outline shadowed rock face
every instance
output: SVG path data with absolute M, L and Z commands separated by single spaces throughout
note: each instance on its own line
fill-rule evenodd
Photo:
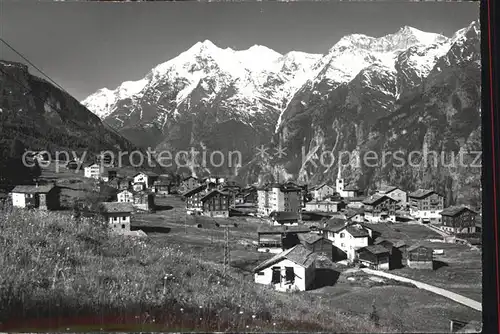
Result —
M 7 142 L 17 137 L 30 149 L 68 149 L 89 150 L 93 153 L 108 149 L 131 149 L 133 145 L 112 129 L 102 123 L 101 120 L 75 99 L 46 81 L 30 74 L 26 65 L 14 62 L 0 61 L 0 115 L 1 139 Z
M 306 88 L 293 99 L 283 116 L 283 122 L 275 139 L 285 143 L 294 160 L 299 160 L 305 150 L 305 155 L 320 154 L 326 150 L 333 150 L 336 159 L 341 151 L 346 151 L 355 156 L 361 157 L 361 164 L 347 167 L 343 177 L 363 188 L 372 188 L 381 184 L 397 184 L 409 190 L 421 187 L 431 187 L 446 195 L 448 203 L 461 202 L 480 205 L 480 168 L 469 166 L 478 154 L 462 154 L 464 163 L 460 164 L 459 151 L 481 151 L 480 118 L 480 74 L 479 31 L 477 25 L 471 25 L 464 34 L 436 64 L 420 84 L 414 80 L 410 86 L 407 79 L 403 80 L 406 91 L 398 96 L 398 85 L 403 77 L 408 78 L 405 73 L 397 70 L 395 74 L 381 69 L 373 69 L 374 75 L 366 75 L 369 68 L 359 74 L 348 84 L 339 86 L 326 94 L 313 94 L 321 90 L 322 82 Z M 314 158 L 301 163 L 294 164 L 289 171 L 313 182 L 335 179 L 338 161 L 330 168 L 313 165 Z M 392 155 L 388 155 L 383 165 L 382 154 L 400 151 L 407 161 L 410 151 L 422 152 L 431 151 L 439 156 L 435 165 L 429 157 L 427 166 L 423 163 L 418 167 L 418 154 L 414 154 L 413 167 L 406 163 L 403 167 Z M 374 151 L 381 166 L 373 166 L 373 162 L 363 163 L 363 153 Z

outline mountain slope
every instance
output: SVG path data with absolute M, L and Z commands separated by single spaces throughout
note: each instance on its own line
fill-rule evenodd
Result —
M 72 97 L 41 78 L 31 75 L 25 65 L 13 62 L 0 61 L 0 124 L 1 142 L 3 147 L 8 147 L 9 143 L 16 138 L 31 150 L 47 150 L 53 153 L 57 150 L 74 150 L 78 152 L 88 151 L 87 157 L 97 154 L 102 150 L 132 150 L 134 146 L 110 127 L 102 123 L 100 119 Z
M 476 204 L 480 204 L 480 167 L 445 167 L 441 160 L 448 164 L 460 150 L 480 151 L 480 68 L 479 31 L 477 23 L 473 23 L 466 29 L 456 34 L 449 42 L 447 52 L 440 57 L 435 57 L 433 52 L 434 65 L 420 68 L 420 77 L 408 64 L 409 56 L 404 53 L 399 55 L 394 70 L 373 65 L 363 70 L 348 84 L 344 84 L 325 94 L 314 94 L 311 90 L 326 92 L 319 84 L 302 92 L 284 113 L 283 120 L 275 139 L 280 141 L 287 147 L 290 161 L 301 161 L 290 166 L 287 170 L 293 174 L 314 182 L 336 178 L 338 158 L 344 150 L 355 161 L 361 161 L 345 168 L 344 177 L 363 188 L 372 188 L 383 183 L 398 184 L 410 190 L 420 187 L 432 187 L 446 194 L 450 203 L 461 199 L 466 188 L 476 190 L 465 195 Z M 436 152 L 439 162 L 434 166 L 410 166 L 408 162 L 403 166 L 394 163 L 394 152 L 401 151 L 406 160 L 411 151 L 416 156 L 426 150 Z M 336 160 L 331 167 L 318 165 L 318 160 L 315 156 L 331 150 Z M 367 152 L 377 155 L 379 166 L 372 167 L 362 161 Z M 469 164 L 474 157 L 472 153 L 465 160 Z M 423 49 L 410 47 L 406 53 Z M 381 160 L 384 153 L 389 154 L 385 162 Z M 413 73 L 417 79 L 412 80 L 408 73 Z M 405 93 L 401 94 L 401 87 L 405 87 Z

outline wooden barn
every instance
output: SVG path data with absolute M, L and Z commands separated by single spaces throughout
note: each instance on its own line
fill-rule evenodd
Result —
M 380 245 L 384 247 L 389 251 L 390 255 L 389 269 L 397 269 L 403 267 L 403 258 L 405 254 L 406 250 L 406 244 L 402 241 L 392 241 L 385 239 L 381 238 L 377 238 L 374 242 L 375 245 Z
M 422 245 L 417 244 L 412 246 L 407 249 L 407 266 L 411 268 L 418 269 L 433 269 L 433 249 Z
M 260 252 L 278 253 L 290 248 L 300 243 L 298 235 L 310 233 L 310 229 L 305 227 L 272 226 L 261 225 L 258 229 L 257 233 L 258 237 L 257 244 L 258 242 L 257 250 Z
M 133 207 L 139 210 L 151 212 L 155 210 L 155 194 L 149 191 L 140 191 L 142 192 L 137 192 L 133 194 Z
M 333 247 L 332 242 L 323 237 L 323 236 L 316 233 L 305 233 L 297 235 L 302 245 L 313 252 L 323 255 L 327 257 L 331 260 L 333 257 Z
M 377 270 L 388 270 L 390 267 L 390 254 L 389 250 L 384 247 L 380 245 L 370 245 L 356 250 L 357 258 L 361 264 L 369 268 Z

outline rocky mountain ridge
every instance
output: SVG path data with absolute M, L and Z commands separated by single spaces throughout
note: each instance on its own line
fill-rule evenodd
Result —
M 449 37 L 420 31 L 406 26 L 393 34 L 377 38 L 359 34 L 345 36 L 324 55 L 311 55 L 297 51 L 281 55 L 265 47 L 257 46 L 241 51 L 219 48 L 209 41 L 200 42 L 174 59 L 155 67 L 143 80 L 125 83 L 113 91 L 102 89 L 81 102 L 136 144 L 175 152 L 193 147 L 202 150 L 228 152 L 238 150 L 242 157 L 241 166 L 229 165 L 227 160 L 223 167 L 199 166 L 199 158 L 185 160 L 183 170 L 194 174 L 221 173 L 236 175 L 247 183 L 272 178 L 277 174 L 313 183 L 335 178 L 338 162 L 326 167 L 314 163 L 323 152 L 329 151 L 333 157 L 343 150 L 355 157 L 374 148 L 379 152 L 391 148 L 408 152 L 410 148 L 438 147 L 440 152 L 451 154 L 449 150 L 480 149 L 479 101 L 480 76 L 479 23 L 474 22 Z M 393 165 L 379 168 L 361 166 L 344 168 L 345 177 L 362 188 L 371 188 L 382 183 L 397 183 L 412 188 L 429 185 L 423 179 L 437 180 L 439 190 L 450 194 L 451 201 L 458 200 L 462 173 L 472 173 L 471 178 L 476 180 L 480 172 L 467 169 L 453 170 L 439 165 L 425 172 L 433 177 L 422 177 L 423 170 L 409 166 L 396 172 Z M 282 158 L 257 154 L 256 150 L 261 144 L 271 148 L 282 144 L 288 154 Z

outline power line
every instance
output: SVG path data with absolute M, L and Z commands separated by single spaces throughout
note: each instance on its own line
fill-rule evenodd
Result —
M 37 70 L 43 75 L 50 81 L 59 88 L 66 93 L 69 94 L 64 88 L 57 83 L 51 78 L 46 74 L 39 68 L 35 65 L 28 59 L 22 54 L 18 51 L 2 38 L 0 36 L 0 41 L 2 42 L 9 48 L 27 62 L 33 67 Z

